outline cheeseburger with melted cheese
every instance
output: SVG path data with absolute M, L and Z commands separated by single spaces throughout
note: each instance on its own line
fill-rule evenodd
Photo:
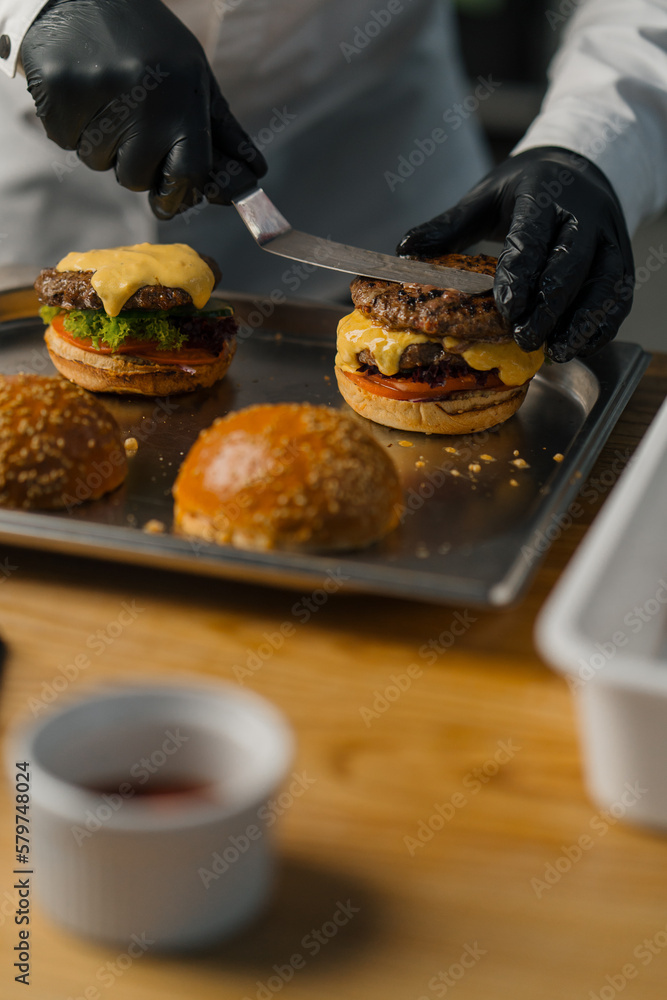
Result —
M 160 395 L 193 390 L 211 385 L 224 376 L 234 355 L 236 327 L 229 304 L 208 299 L 221 276 L 215 261 L 201 256 L 186 244 L 157 245 L 143 244 L 66 255 L 55 267 L 42 270 L 34 284 L 42 307 L 39 312 L 47 327 L 44 338 L 51 358 L 58 371 L 76 384 L 92 391 Z
M 341 320 L 338 327 L 336 373 L 339 389 L 347 403 L 358 413 L 378 423 L 403 430 L 445 434 L 469 433 L 484 430 L 507 420 L 522 404 L 530 381 L 544 361 L 543 349 L 526 353 L 514 342 L 510 327 L 497 310 L 492 292 L 471 295 L 455 290 L 358 277 L 350 284 L 355 310 Z M 497 259 L 484 255 L 449 254 L 429 260 L 450 267 L 494 275 Z

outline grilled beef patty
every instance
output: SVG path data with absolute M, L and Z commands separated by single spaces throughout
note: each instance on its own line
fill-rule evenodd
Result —
M 397 283 L 359 276 L 351 282 L 351 293 L 355 307 L 367 316 L 384 326 L 393 329 L 408 329 L 439 337 L 447 336 L 488 343 L 499 343 L 511 338 L 511 328 L 497 310 L 492 292 L 473 294 L 427 286 Z M 494 275 L 497 258 L 485 255 L 447 254 L 431 258 L 416 258 L 445 266 Z
M 90 282 L 94 271 L 68 271 L 60 272 L 53 268 L 47 268 L 40 272 L 34 284 L 40 303 L 67 309 L 87 310 L 102 310 L 104 305 Z M 192 299 L 189 293 L 179 288 L 171 288 L 161 285 L 143 286 L 127 300 L 121 311 L 132 309 L 155 310 L 164 310 L 191 305 Z M 212 271 L 217 285 L 221 277 L 221 272 L 217 264 L 212 258 L 201 255 Z

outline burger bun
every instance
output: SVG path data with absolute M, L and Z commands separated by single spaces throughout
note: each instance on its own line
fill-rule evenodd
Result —
M 527 393 L 527 385 L 504 389 L 484 389 L 453 394 L 448 398 L 430 401 L 398 400 L 367 390 L 347 377 L 343 370 L 336 366 L 335 371 L 340 393 L 351 408 L 360 415 L 380 424 L 402 430 L 436 434 L 466 434 L 486 430 L 507 420 L 519 409 Z
M 211 386 L 224 376 L 233 358 L 236 348 L 235 337 L 225 339 L 222 350 L 218 358 L 212 363 L 181 365 L 171 360 L 161 363 L 124 354 L 101 354 L 81 349 L 59 335 L 51 324 L 45 331 L 45 342 L 53 364 L 60 373 L 72 382 L 90 391 L 163 396 Z
M 303 404 L 267 404 L 246 408 L 219 419 L 200 434 L 180 469 L 174 488 L 176 531 L 217 543 L 255 550 L 281 549 L 308 552 L 356 549 L 370 545 L 395 528 L 402 495 L 397 471 L 386 450 L 352 418 L 326 407 Z
M 119 426 L 103 404 L 84 390 L 57 376 L 20 374 L 0 376 L 0 506 L 24 509 L 69 509 L 86 500 L 94 500 L 115 489 L 124 481 L 127 473 L 127 461 Z

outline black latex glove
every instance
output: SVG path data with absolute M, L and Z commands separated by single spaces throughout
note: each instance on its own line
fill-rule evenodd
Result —
M 548 356 L 559 362 L 594 353 L 613 338 L 631 306 L 634 283 L 634 266 L 630 240 L 619 201 L 603 173 L 586 158 L 557 147 L 538 147 L 511 157 L 494 169 L 452 209 L 409 231 L 397 248 L 397 254 L 433 256 L 445 252 L 461 252 L 482 238 L 505 240 L 496 271 L 494 294 L 498 310 L 512 324 L 515 341 L 528 352 L 545 343 Z
M 158 0 L 51 0 L 33 23 L 24 38 L 21 54 L 29 89 L 49 137 L 64 149 L 77 150 L 80 159 L 91 169 L 104 170 L 114 167 L 117 179 L 125 187 L 135 191 L 148 190 L 152 211 L 161 219 L 169 219 L 180 209 L 200 202 L 203 196 L 218 204 L 229 204 L 233 196 L 254 185 L 266 171 L 266 162 L 232 114 L 214 78 L 201 45 L 183 23 Z

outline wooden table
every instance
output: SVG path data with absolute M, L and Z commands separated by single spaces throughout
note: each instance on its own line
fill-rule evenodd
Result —
M 70 937 L 33 912 L 31 990 L 13 982 L 14 923 L 1 916 L 0 995 L 49 1000 L 96 996 L 132 1000 L 255 1000 L 281 994 L 293 1000 L 419 1000 L 452 995 L 459 1000 L 612 1000 L 663 1000 L 667 993 L 667 838 L 617 822 L 605 828 L 583 787 L 571 697 L 564 681 L 549 671 L 534 650 L 532 632 L 536 614 L 604 498 L 600 496 L 554 544 L 522 606 L 510 612 L 483 612 L 336 593 L 303 624 L 291 612 L 300 594 L 3 548 L 0 629 L 9 644 L 2 689 L 2 722 L 32 715 L 28 706 L 97 633 L 116 621 L 124 601 L 143 609 L 72 684 L 78 692 L 102 680 L 183 674 L 232 679 L 268 634 L 291 622 L 295 632 L 244 682 L 282 707 L 299 736 L 295 771 L 315 780 L 280 818 L 281 873 L 270 911 L 237 939 L 199 957 L 162 957 L 148 952 L 124 969 L 113 964 L 119 952 Z M 655 358 L 591 475 L 594 480 L 639 441 L 667 391 L 667 357 Z M 13 878 L 13 814 L 5 791 L 0 826 L 4 915 Z M 459 620 L 461 636 L 431 664 L 419 650 Z M 383 693 L 413 663 L 421 670 L 398 699 L 384 703 Z M 582 834 L 591 834 L 594 844 L 578 861 L 573 847 Z M 288 965 L 296 954 L 302 967 L 289 976 Z

